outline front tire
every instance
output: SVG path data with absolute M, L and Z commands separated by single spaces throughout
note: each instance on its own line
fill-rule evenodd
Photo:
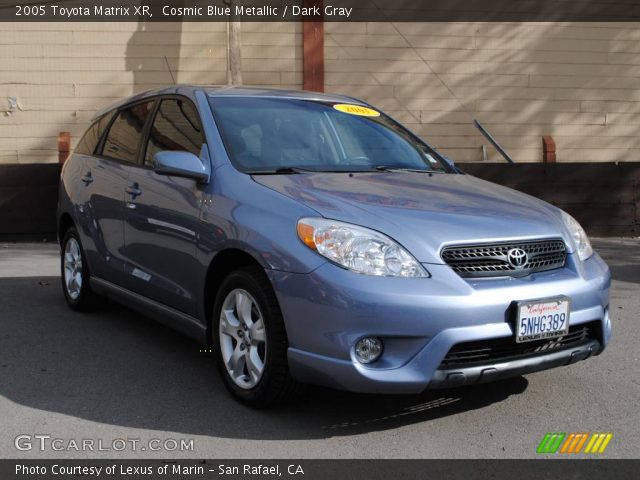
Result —
M 61 244 L 61 273 L 62 287 L 67 304 L 73 309 L 79 311 L 86 311 L 94 309 L 98 304 L 98 296 L 91 290 L 90 283 L 90 278 L 88 266 L 77 231 L 73 226 L 66 231 Z
M 261 268 L 255 267 L 246 267 L 230 273 L 222 283 L 215 300 L 211 333 L 211 339 L 215 349 L 218 366 L 226 386 L 235 397 L 247 405 L 257 408 L 271 406 L 284 402 L 293 392 L 295 384 L 289 372 L 287 358 L 288 345 L 284 323 L 278 303 L 270 283 Z

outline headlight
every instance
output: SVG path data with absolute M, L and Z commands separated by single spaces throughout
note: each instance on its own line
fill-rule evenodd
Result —
M 569 231 L 575 248 L 581 261 L 584 261 L 593 255 L 593 249 L 586 233 L 580 224 L 570 215 L 562 210 L 562 217 L 565 225 Z
M 390 238 L 378 232 L 362 227 L 346 223 L 320 218 L 302 218 L 297 225 L 297 233 L 303 243 L 323 256 L 343 267 L 358 273 L 379 276 L 419 277 L 429 277 L 428 273 L 413 256 Z

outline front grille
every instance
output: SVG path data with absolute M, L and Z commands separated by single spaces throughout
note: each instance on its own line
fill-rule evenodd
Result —
M 600 321 L 595 321 L 570 327 L 568 332 L 565 336 L 552 339 L 546 339 L 522 343 L 517 343 L 514 337 L 510 337 L 481 341 L 467 342 L 454 345 L 441 362 L 439 369 L 449 369 L 514 360 L 526 357 L 545 354 L 550 352 L 574 347 L 595 339 L 600 341 Z
M 466 245 L 446 247 L 442 250 L 441 257 L 456 273 L 463 277 L 516 276 L 522 276 L 537 272 L 545 271 L 563 267 L 566 260 L 566 250 L 564 242 L 558 238 L 553 240 Z M 526 254 L 525 263 L 518 265 L 510 261 L 510 254 L 522 251 Z

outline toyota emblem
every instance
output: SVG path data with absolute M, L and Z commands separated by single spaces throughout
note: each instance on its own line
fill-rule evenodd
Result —
M 507 253 L 507 259 L 510 265 L 516 269 L 523 269 L 526 264 L 528 260 L 528 255 L 523 249 L 519 248 L 512 248 Z

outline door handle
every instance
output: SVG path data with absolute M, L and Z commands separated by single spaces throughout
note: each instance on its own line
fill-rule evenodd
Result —
M 134 183 L 134 184 L 127 187 L 125 192 L 129 194 L 134 198 L 142 194 L 142 191 L 137 183 Z
M 88 185 L 93 182 L 93 178 L 91 172 L 92 171 L 88 171 L 85 175 L 81 177 L 81 181 L 85 183 L 85 185 Z

